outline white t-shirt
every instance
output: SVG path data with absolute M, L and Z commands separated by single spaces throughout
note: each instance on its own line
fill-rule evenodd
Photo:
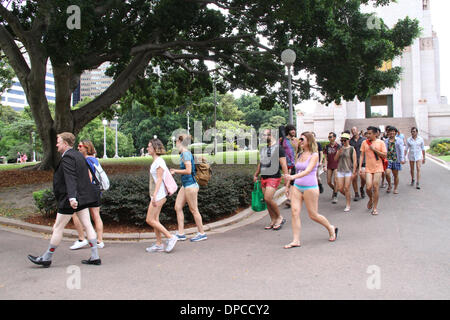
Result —
M 161 166 L 164 170 L 164 175 L 168 170 L 168 169 L 164 160 L 160 157 L 159 157 L 155 160 L 154 160 L 150 168 L 150 173 L 152 176 L 155 183 L 156 184 L 158 178 L 157 175 L 157 169 Z M 164 181 L 162 181 L 161 185 L 157 193 L 156 200 L 156 201 L 160 201 L 162 199 L 167 196 L 166 190 L 165 188 Z

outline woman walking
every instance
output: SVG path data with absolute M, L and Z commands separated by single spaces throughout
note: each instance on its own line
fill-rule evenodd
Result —
M 351 203 L 351 195 L 350 186 L 355 176 L 356 178 L 356 167 L 357 161 L 356 152 L 353 146 L 350 146 L 349 139 L 350 141 L 350 134 L 347 132 L 343 132 L 341 138 L 342 148 L 337 152 L 335 156 L 335 160 L 338 161 L 337 177 L 337 181 L 338 189 L 346 198 L 346 206 L 343 212 L 349 212 Z
M 184 216 L 183 207 L 187 203 L 192 214 L 198 230 L 198 232 L 196 236 L 190 239 L 191 242 L 196 242 L 206 240 L 207 236 L 204 231 L 202 220 L 202 218 L 198 209 L 198 198 L 199 186 L 195 178 L 195 161 L 191 152 L 186 149 L 191 139 L 187 134 L 181 134 L 176 141 L 176 146 L 180 153 L 180 169 L 170 169 L 171 174 L 181 174 L 181 180 L 182 186 L 179 191 L 176 199 L 175 210 L 177 214 L 178 230 L 176 234 L 178 240 L 183 241 L 187 239 L 184 233 Z
M 98 159 L 95 157 L 96 151 L 93 144 L 90 140 L 82 140 L 78 145 L 78 150 L 85 158 L 90 169 L 89 174 L 92 183 L 93 181 L 93 175 L 96 171 L 95 166 L 99 164 Z M 100 214 L 100 196 L 98 200 L 94 205 L 94 207 L 90 207 L 89 210 L 92 219 L 95 225 L 95 229 L 97 233 L 97 248 L 104 248 L 103 235 L 103 223 Z M 83 227 L 77 215 L 73 215 L 72 218 L 73 222 L 78 233 L 79 240 L 75 241 L 73 245 L 69 248 L 73 250 L 79 249 L 89 244 L 84 235 Z
M 286 249 L 300 247 L 300 235 L 301 225 L 300 216 L 302 205 L 304 202 L 310 218 L 323 226 L 328 230 L 330 242 L 334 242 L 337 238 L 338 229 L 329 223 L 326 218 L 318 213 L 318 206 L 319 190 L 316 172 L 318 165 L 318 161 L 319 157 L 317 151 L 317 145 L 312 134 L 308 132 L 303 132 L 300 138 L 300 145 L 301 150 L 295 165 L 297 174 L 293 175 L 284 175 L 288 181 L 295 180 L 294 186 L 287 185 L 287 196 L 291 199 L 293 242 L 283 247 Z
M 159 156 L 165 154 L 165 149 L 163 143 L 158 139 L 153 139 L 149 141 L 147 150 L 149 155 L 154 159 L 150 168 L 150 192 L 151 200 L 148 208 L 146 222 L 154 229 L 156 237 L 156 244 L 146 249 L 147 252 L 157 252 L 164 251 L 164 248 L 162 242 L 162 235 L 164 235 L 167 239 L 165 251 L 170 253 L 173 249 L 178 239 L 175 235 L 171 235 L 167 229 L 159 222 L 159 217 L 162 207 L 166 201 L 167 192 L 163 180 L 164 174 L 170 174 L 169 170 L 164 160 Z

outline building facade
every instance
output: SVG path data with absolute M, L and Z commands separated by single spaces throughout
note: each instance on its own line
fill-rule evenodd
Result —
M 24 91 L 17 77 L 13 78 L 13 84 L 10 88 L 5 90 L 1 95 L 1 104 L 6 105 L 12 107 L 16 111 L 23 111 L 25 107 L 29 105 Z M 45 82 L 45 94 L 49 103 L 55 103 L 55 86 L 53 72 L 50 62 L 47 64 L 47 68 Z M 30 63 L 28 56 L 23 56 L 29 65 Z
M 72 105 L 74 105 L 85 98 L 88 97 L 94 98 L 102 93 L 113 83 L 113 79 L 105 74 L 106 71 L 109 67 L 111 63 L 107 62 L 102 64 L 99 68 L 91 70 L 86 71 L 81 75 L 79 85 L 72 95 Z
M 398 20 L 408 16 L 419 21 L 422 32 L 418 39 L 410 46 L 405 49 L 402 56 L 391 62 L 386 62 L 383 68 L 402 67 L 402 75 L 401 80 L 395 88 L 385 90 L 365 101 L 360 101 L 356 99 L 352 101 L 343 101 L 341 105 L 333 104 L 326 106 L 314 101 L 307 101 L 297 107 L 297 124 L 300 131 L 310 130 L 315 131 L 319 139 L 325 139 L 331 130 L 338 134 L 352 126 L 358 124 L 360 129 L 364 129 L 367 124 L 382 124 L 403 125 L 403 131 L 412 126 L 417 126 L 422 136 L 427 139 L 444 136 L 450 136 L 450 108 L 445 97 L 441 97 L 440 90 L 440 63 L 438 35 L 433 31 L 430 7 L 433 1 L 427 0 L 398 0 L 397 3 L 392 3 L 388 6 L 376 8 L 370 7 L 363 7 L 364 12 L 373 12 L 384 21 L 387 26 L 392 28 Z

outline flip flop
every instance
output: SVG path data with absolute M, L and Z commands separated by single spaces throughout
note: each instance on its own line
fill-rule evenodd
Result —
M 281 223 L 279 225 L 275 225 L 273 226 L 273 230 L 277 231 L 281 229 L 284 224 L 286 223 L 286 219 L 283 218 Z
M 301 247 L 301 245 L 294 244 L 290 243 L 292 244 L 285 245 L 284 248 L 285 249 L 290 249 L 294 248 Z
M 274 225 L 268 225 L 270 226 L 265 226 L 264 228 L 265 230 L 269 230 L 273 229 Z
M 375 216 L 378 215 L 378 211 L 376 210 L 372 210 L 371 214 Z
M 337 239 L 338 233 L 338 229 L 336 226 L 334 230 L 335 230 L 335 236 L 333 240 L 330 240 L 329 238 L 329 242 L 335 242 Z

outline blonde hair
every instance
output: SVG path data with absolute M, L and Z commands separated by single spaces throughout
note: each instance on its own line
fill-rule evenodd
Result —
M 75 137 L 72 133 L 68 132 L 63 132 L 59 134 L 57 134 L 57 137 L 61 138 L 64 141 L 71 147 L 73 147 L 75 142 Z
M 309 151 L 312 153 L 317 153 L 318 151 L 318 146 L 314 136 L 311 132 L 304 132 L 300 135 L 303 136 L 307 139 Z M 303 148 L 301 146 L 299 142 L 298 149 L 298 154 L 300 154 L 304 152 Z
M 192 136 L 188 134 L 180 134 L 178 138 L 178 142 L 179 140 L 182 145 L 182 146 L 187 147 L 190 143 L 192 140 Z

